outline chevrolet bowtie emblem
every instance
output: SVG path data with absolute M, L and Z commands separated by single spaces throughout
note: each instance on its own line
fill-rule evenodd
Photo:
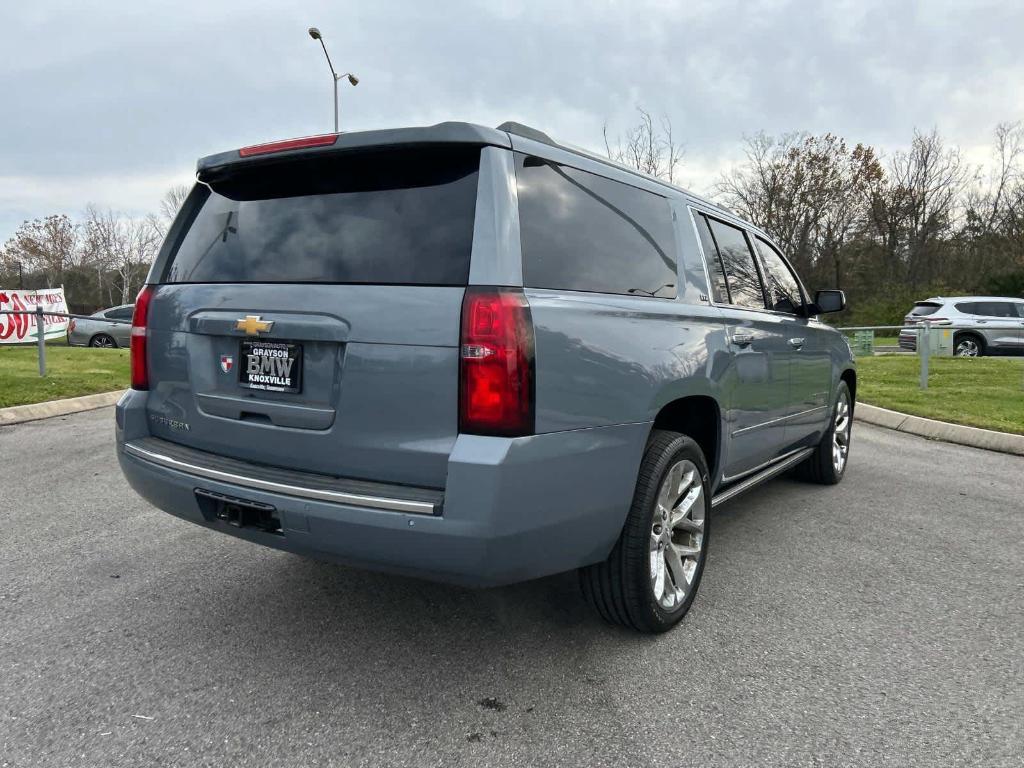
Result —
M 273 321 L 263 321 L 259 315 L 248 315 L 236 321 L 235 329 L 243 331 L 251 337 L 263 332 L 269 332 L 273 325 Z

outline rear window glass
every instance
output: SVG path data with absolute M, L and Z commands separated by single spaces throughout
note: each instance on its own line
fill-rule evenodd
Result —
M 516 165 L 524 277 L 528 287 L 672 298 L 676 296 L 677 270 L 673 224 L 668 202 L 664 197 L 617 181 L 534 157 L 517 154 Z
M 420 148 L 341 155 L 324 153 L 300 160 L 244 166 L 212 184 L 212 190 L 193 214 L 193 221 L 164 274 L 165 283 L 218 283 L 279 282 L 463 285 L 467 284 L 473 233 L 480 151 L 478 147 Z
M 941 306 L 937 304 L 919 303 L 913 307 L 910 314 L 914 316 L 926 316 L 934 314 Z M 956 305 L 961 311 L 970 312 L 973 310 L 973 305 Z M 970 309 L 964 309 L 965 306 L 970 306 Z

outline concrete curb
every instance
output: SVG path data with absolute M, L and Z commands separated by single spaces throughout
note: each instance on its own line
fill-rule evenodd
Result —
M 0 426 L 12 425 L 30 421 L 71 414 L 101 408 L 115 404 L 121 396 L 125 390 L 116 391 L 26 405 L 0 408 Z
M 1020 435 L 954 424 L 916 416 L 858 402 L 856 407 L 855 418 L 864 422 L 919 436 L 972 447 L 1016 455 L 1024 456 L 1024 435 Z

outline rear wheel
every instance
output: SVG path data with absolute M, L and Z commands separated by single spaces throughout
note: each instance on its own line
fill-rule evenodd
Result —
M 581 584 L 585 595 L 606 621 L 630 627 L 645 633 L 665 632 L 680 621 L 690 608 L 700 583 L 708 545 L 710 509 L 709 477 L 704 455 L 692 439 L 679 433 L 659 430 L 653 433 L 642 461 L 632 505 L 620 537 L 606 561 L 581 570 Z
M 827 485 L 840 483 L 846 468 L 851 441 L 853 416 L 853 404 L 849 388 L 845 381 L 840 381 L 838 385 L 829 428 L 824 435 L 812 455 L 798 466 L 796 471 L 798 476 L 809 481 Z
M 974 357 L 983 356 L 985 352 L 984 342 L 981 337 L 975 334 L 966 333 L 964 334 L 958 334 L 956 338 L 954 355 L 958 357 Z
M 88 346 L 100 348 L 113 348 L 117 347 L 117 343 L 109 334 L 95 334 L 91 339 Z

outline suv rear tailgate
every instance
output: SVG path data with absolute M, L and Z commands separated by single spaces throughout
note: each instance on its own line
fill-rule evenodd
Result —
M 472 244 L 479 147 L 456 148 L 417 148 L 244 167 L 237 175 L 224 174 L 209 193 L 193 195 L 191 219 L 153 294 L 148 316 L 150 393 L 147 408 L 152 435 L 210 453 L 275 467 L 357 479 L 444 488 L 448 457 L 457 436 L 459 322 Z

